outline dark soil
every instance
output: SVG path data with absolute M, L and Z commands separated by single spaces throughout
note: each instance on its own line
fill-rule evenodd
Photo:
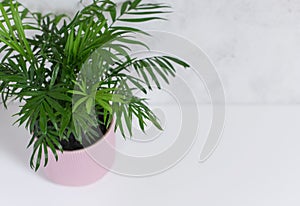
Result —
M 97 129 L 99 132 L 99 137 L 96 137 L 94 141 L 88 142 L 86 138 L 82 137 L 83 144 L 82 144 L 75 139 L 74 135 L 71 134 L 68 141 L 66 140 L 64 140 L 60 141 L 60 142 L 62 146 L 64 151 L 73 151 L 83 149 L 85 145 L 85 148 L 89 146 L 94 144 L 94 143 L 98 141 L 106 134 L 107 130 L 105 126 L 103 125 L 99 125 L 99 129 Z M 100 128 L 100 132 L 99 130 Z
M 76 140 L 73 134 L 71 134 L 68 140 L 65 140 L 59 141 L 64 151 L 73 151 L 82 149 L 92 145 L 98 141 L 103 138 L 103 136 L 107 133 L 107 129 L 105 125 L 101 124 L 100 123 L 98 128 L 94 128 L 98 135 L 97 137 L 94 137 L 94 140 L 91 140 L 90 137 L 88 142 L 87 137 L 82 136 L 82 144 Z M 100 115 L 98 116 L 99 120 L 103 120 L 104 119 L 102 115 Z M 53 125 L 49 122 L 48 121 L 48 126 L 51 127 L 53 127 Z M 35 130 L 37 129 L 35 126 Z M 58 149 L 57 146 L 56 149 Z

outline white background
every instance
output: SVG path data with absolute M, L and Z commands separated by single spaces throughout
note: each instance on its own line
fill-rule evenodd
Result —
M 191 0 L 161 0 L 173 7 L 174 13 L 167 16 L 170 20 L 166 22 L 158 22 L 148 23 L 142 27 L 148 30 L 155 30 L 171 32 L 181 36 L 193 42 L 207 53 L 215 65 L 220 75 L 226 91 L 227 102 L 232 103 L 300 103 L 300 91 L 298 88 L 298 84 L 300 77 L 300 60 L 299 56 L 300 52 L 300 26 L 299 22 L 300 16 L 300 2 L 296 0 Z M 78 7 L 78 0 L 41 0 L 37 1 L 31 0 L 19 0 L 30 8 L 40 11 L 49 12 L 63 12 L 74 13 Z M 146 0 L 150 2 L 158 2 L 158 0 Z M 117 0 L 114 2 L 121 2 L 121 0 Z

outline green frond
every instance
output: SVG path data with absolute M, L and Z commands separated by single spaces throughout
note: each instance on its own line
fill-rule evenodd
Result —
M 24 125 L 33 134 L 27 147 L 33 147 L 33 151 L 30 161 L 30 166 L 37 171 L 41 165 L 47 166 L 50 154 L 58 161 L 58 153 L 64 151 L 62 141 L 67 141 L 73 136 L 77 142 L 81 143 L 85 141 L 94 142 L 98 135 L 95 129 L 100 125 L 108 128 L 114 119 L 116 124 L 114 129 L 120 131 L 124 138 L 132 136 L 132 122 L 136 118 L 142 131 L 146 130 L 147 124 L 151 123 L 162 130 L 158 119 L 147 104 L 148 100 L 135 95 L 138 90 L 145 94 L 153 89 L 154 84 L 159 90 L 165 83 L 169 83 L 169 78 L 176 76 L 176 66 L 187 68 L 188 64 L 176 57 L 163 55 L 144 58 L 133 57 L 131 49 L 134 46 L 140 46 L 145 49 L 150 50 L 149 46 L 135 36 L 135 34 L 150 35 L 138 27 L 140 23 L 165 19 L 170 10 L 169 5 L 158 3 L 145 3 L 141 0 L 126 1 L 118 5 L 110 0 L 94 0 L 76 13 L 74 17 L 63 14 L 32 12 L 17 1 L 13 0 L 1 0 L 0 5 L 0 87 L 1 99 L 5 108 L 9 100 L 17 100 L 21 102 L 20 111 L 15 115 L 19 117 L 15 123 L 19 126 Z M 34 35 L 29 35 L 29 31 Z

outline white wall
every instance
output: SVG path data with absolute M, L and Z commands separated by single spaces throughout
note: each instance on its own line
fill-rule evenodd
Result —
M 300 1 L 296 0 L 176 0 L 160 0 L 173 6 L 175 13 L 169 15 L 170 21 L 159 23 L 149 23 L 143 28 L 161 30 L 175 33 L 192 41 L 206 52 L 215 64 L 220 75 L 226 92 L 227 102 L 234 103 L 300 103 L 300 90 L 298 85 L 300 77 Z M 76 0 L 22 0 L 23 3 L 33 9 L 44 11 L 63 11 L 74 12 L 78 4 Z M 158 0 L 149 0 L 153 2 L 158 2 Z

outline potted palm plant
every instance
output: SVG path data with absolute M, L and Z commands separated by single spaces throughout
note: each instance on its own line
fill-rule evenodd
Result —
M 110 0 L 95 0 L 91 3 L 82 7 L 73 18 L 65 14 L 60 14 L 32 12 L 17 1 L 11 0 L 5 0 L 0 3 L 0 50 L 1 54 L 0 73 L 0 92 L 3 105 L 7 108 L 9 100 L 16 100 L 20 101 L 17 124 L 24 125 L 32 133 L 28 146 L 33 148 L 30 166 L 37 171 L 41 165 L 44 165 L 47 176 L 57 183 L 68 185 L 83 185 L 92 183 L 104 175 L 107 170 L 102 168 L 87 154 L 88 150 L 97 150 L 97 144 L 105 139 L 113 144 L 115 131 L 118 129 L 124 137 L 132 135 L 132 122 L 135 117 L 138 121 L 140 128 L 144 131 L 147 122 L 152 122 L 157 128 L 161 129 L 159 121 L 147 104 L 147 100 L 136 95 L 135 90 L 147 94 L 152 88 L 152 81 L 160 90 L 162 81 L 168 82 L 169 76 L 175 76 L 175 66 L 190 67 L 186 63 L 176 57 L 160 55 L 138 58 L 131 55 L 129 50 L 133 44 L 148 48 L 143 42 L 135 38 L 134 33 L 149 35 L 133 25 L 138 23 L 164 19 L 160 16 L 168 11 L 169 7 L 164 4 L 152 3 L 144 3 L 140 0 L 126 1 L 118 5 Z M 113 154 L 105 154 L 105 158 L 113 163 Z

